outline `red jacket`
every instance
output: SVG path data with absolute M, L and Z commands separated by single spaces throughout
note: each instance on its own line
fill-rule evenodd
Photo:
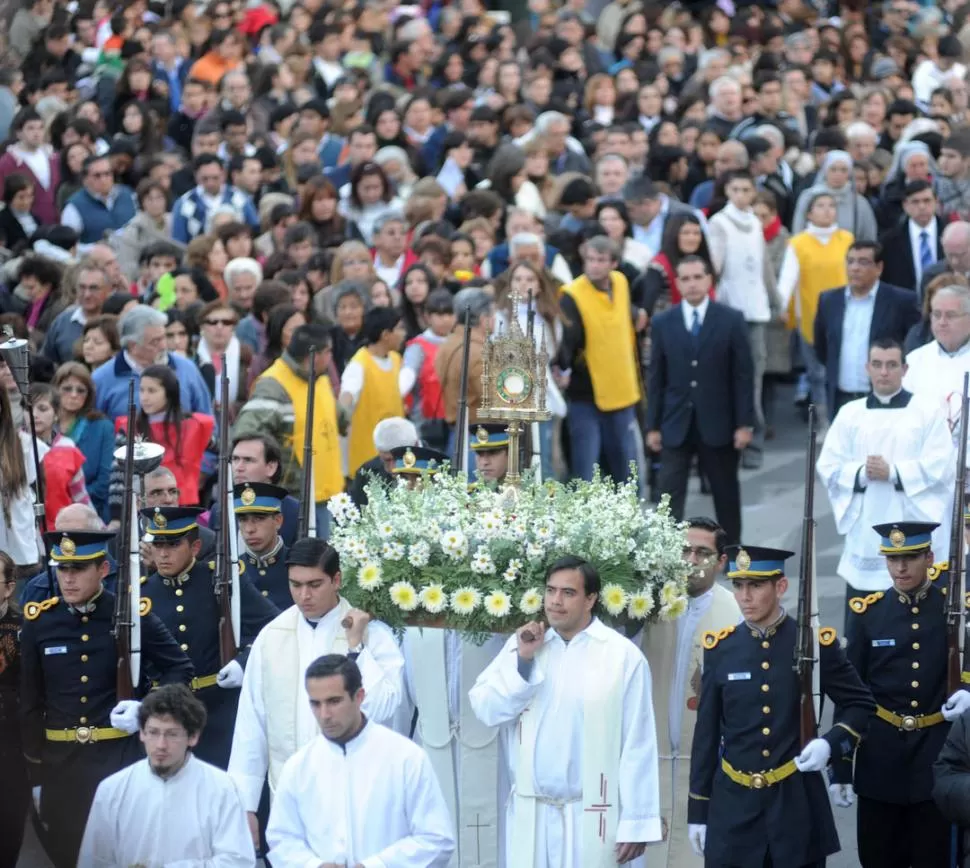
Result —
M 57 190 L 60 184 L 60 168 L 57 156 L 52 154 L 48 159 L 50 167 L 50 186 L 46 189 L 42 186 L 28 165 L 20 160 L 9 148 L 0 158 L 0 188 L 8 175 L 18 173 L 27 176 L 34 184 L 35 200 L 32 212 L 43 225 L 57 225 L 60 221 L 60 215 L 56 203 Z

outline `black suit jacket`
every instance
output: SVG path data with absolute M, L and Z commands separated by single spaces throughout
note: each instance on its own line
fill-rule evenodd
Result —
M 835 405 L 835 395 L 837 391 L 845 309 L 845 286 L 823 292 L 820 296 L 814 324 L 815 352 L 819 362 L 826 366 L 827 397 L 830 414 L 834 419 Z M 921 319 L 916 296 L 911 290 L 880 281 L 877 288 L 869 334 L 868 345 L 877 339 L 890 338 L 903 343 L 910 328 Z
M 753 382 L 754 370 L 746 323 L 741 313 L 729 307 L 712 301 L 708 306 L 698 339 L 694 340 L 687 330 L 680 305 L 673 307 L 655 317 L 651 329 L 652 349 L 647 408 L 647 428 L 661 431 L 664 446 L 676 448 L 684 444 L 694 419 L 703 444 L 714 447 L 731 445 L 735 429 L 742 427 L 753 427 L 755 423 Z
M 910 239 L 908 217 L 898 225 L 882 234 L 880 241 L 884 251 L 884 267 L 882 277 L 886 282 L 913 291 L 917 289 L 916 274 L 914 264 L 914 252 Z M 940 241 L 945 224 L 940 218 L 936 218 L 936 262 L 942 260 L 944 256 Z

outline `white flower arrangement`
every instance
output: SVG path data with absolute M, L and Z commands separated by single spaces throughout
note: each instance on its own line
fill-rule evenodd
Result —
M 370 484 L 368 505 L 360 511 L 344 493 L 328 502 L 334 521 L 331 540 L 340 553 L 343 578 L 342 593 L 348 601 L 398 630 L 409 624 L 436 624 L 475 634 L 510 631 L 541 613 L 546 569 L 566 554 L 584 558 L 595 565 L 602 580 L 598 614 L 612 624 L 676 619 L 686 611 L 688 567 L 682 557 L 687 525 L 672 519 L 666 497 L 655 509 L 645 510 L 639 500 L 635 481 L 619 484 L 597 476 L 592 482 L 574 480 L 567 484 L 524 482 L 514 499 L 490 486 L 468 486 L 464 476 L 441 473 L 423 478 L 417 486 Z

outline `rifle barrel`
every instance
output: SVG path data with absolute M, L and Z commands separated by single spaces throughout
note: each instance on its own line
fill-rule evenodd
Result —
M 465 309 L 463 321 L 463 338 L 462 361 L 460 373 L 460 381 L 459 398 L 456 417 L 456 424 L 453 466 L 457 471 L 466 469 L 467 438 L 468 424 L 468 381 L 470 358 L 470 309 Z
M 135 433 L 136 410 L 135 401 L 135 382 L 133 377 L 129 383 L 128 406 L 124 468 L 124 492 L 121 513 L 121 524 L 118 551 L 114 628 L 117 655 L 116 666 L 116 692 L 118 701 L 134 698 L 134 686 L 132 682 L 131 663 L 132 646 L 131 631 L 133 626 L 131 606 L 131 570 L 132 522 L 137 520 L 137 512 L 134 501 Z

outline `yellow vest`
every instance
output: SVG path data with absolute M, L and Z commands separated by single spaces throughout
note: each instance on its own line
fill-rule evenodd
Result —
M 626 277 L 616 270 L 610 273 L 612 297 L 594 287 L 584 274 L 565 286 L 562 291 L 572 297 L 581 315 L 585 339 L 584 356 L 592 384 L 595 404 L 600 411 L 609 412 L 632 406 L 640 400 L 641 392 L 637 368 L 635 333 L 631 319 L 630 291 Z
M 390 371 L 383 370 L 376 362 L 367 348 L 361 348 L 350 360 L 361 365 L 364 373 L 363 386 L 353 413 L 349 434 L 349 474 L 352 478 L 362 465 L 378 455 L 373 439 L 374 429 L 379 422 L 387 418 L 404 416 L 405 412 L 399 386 L 399 376 L 401 365 L 401 356 L 395 352 L 388 354 L 392 362 Z
M 819 296 L 827 290 L 846 286 L 847 275 L 845 262 L 848 250 L 854 240 L 853 233 L 839 228 L 826 245 L 806 231 L 791 237 L 790 244 L 799 261 L 799 284 L 797 295 L 793 294 L 795 320 L 799 325 L 802 337 L 810 345 L 814 345 L 814 325 Z
M 313 447 L 314 494 L 316 503 L 325 502 L 344 489 L 335 401 L 329 379 L 325 374 L 317 377 L 315 388 Z M 286 391 L 292 402 L 294 414 L 293 431 L 290 446 L 296 460 L 302 465 L 304 454 L 304 442 L 308 396 L 308 382 L 297 374 L 280 357 L 263 375 L 276 380 Z

